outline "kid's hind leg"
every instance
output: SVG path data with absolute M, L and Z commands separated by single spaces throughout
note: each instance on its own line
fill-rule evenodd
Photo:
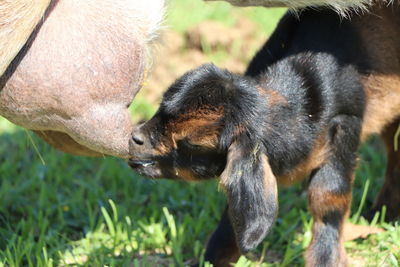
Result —
M 385 145 L 388 159 L 386 172 L 383 186 L 378 195 L 374 205 L 372 209 L 364 215 L 367 219 L 372 220 L 376 212 L 381 211 L 383 206 L 386 206 L 386 213 L 385 220 L 390 221 L 394 220 L 400 216 L 400 147 L 398 147 L 396 152 L 395 143 L 395 137 L 397 131 L 400 126 L 400 120 L 398 120 L 386 128 L 382 135 Z M 400 138 L 397 137 L 397 142 L 400 142 Z
M 310 210 L 314 218 L 312 241 L 305 254 L 307 267 L 343 267 L 347 265 L 346 253 L 343 244 L 343 239 L 342 235 L 344 222 L 349 212 L 351 201 L 351 192 L 353 172 L 356 161 L 356 153 L 359 141 L 359 134 L 361 122 L 359 118 L 351 116 L 337 116 L 331 122 L 329 133 L 330 152 L 325 164 L 318 169 L 311 178 L 308 190 Z

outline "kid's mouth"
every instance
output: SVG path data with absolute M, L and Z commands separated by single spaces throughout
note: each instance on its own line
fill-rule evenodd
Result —
M 128 160 L 128 164 L 131 168 L 135 169 L 140 168 L 144 168 L 155 165 L 155 161 L 151 160 L 144 160 L 130 159 Z

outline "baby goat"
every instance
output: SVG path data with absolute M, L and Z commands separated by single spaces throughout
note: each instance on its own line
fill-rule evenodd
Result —
M 160 108 L 153 118 L 135 129 L 130 146 L 130 165 L 142 175 L 175 179 L 196 180 L 218 177 L 227 197 L 228 207 L 209 243 L 205 258 L 216 266 L 229 266 L 229 262 L 236 261 L 240 254 L 253 249 L 261 242 L 272 226 L 278 212 L 277 183 L 289 184 L 309 176 L 308 197 L 310 210 L 314 219 L 312 242 L 306 252 L 306 266 L 346 266 L 346 256 L 343 244 L 342 229 L 350 207 L 353 176 L 359 144 L 371 134 L 381 133 L 386 145 L 388 160 L 385 181 L 372 212 L 387 206 L 387 219 L 393 219 L 400 215 L 400 151 L 394 151 L 394 138 L 400 119 L 400 9 L 396 6 L 374 5 L 370 14 L 354 15 L 351 20 L 341 18 L 332 10 L 302 10 L 299 15 L 286 14 L 269 40 L 253 59 L 244 76 L 234 74 L 211 65 L 204 65 L 183 75 L 165 93 Z

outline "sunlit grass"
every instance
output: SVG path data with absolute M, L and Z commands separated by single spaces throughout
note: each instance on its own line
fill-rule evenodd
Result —
M 19 130 L 13 133 L 1 135 L 0 150 L 0 258 L 0 266 L 184 266 L 194 259 L 202 259 L 207 238 L 215 227 L 224 206 L 224 198 L 214 181 L 193 184 L 162 180 L 149 180 L 139 177 L 129 169 L 123 161 L 111 158 L 95 159 L 73 157 L 54 150 L 33 135 L 45 162 L 44 166 L 35 150 L 27 140 L 25 131 Z M 280 214 L 272 231 L 256 252 L 240 259 L 236 266 L 303 266 L 302 254 L 310 241 L 312 220 L 308 212 L 304 185 L 300 184 L 280 189 Z M 378 216 L 373 225 L 384 228 L 385 232 L 345 243 L 349 256 L 364 266 L 397 266 L 400 258 L 400 227 L 398 223 L 386 224 Z M 370 205 L 382 181 L 385 158 L 380 152 L 380 144 L 374 140 L 367 146 L 363 146 L 355 186 L 351 222 L 368 224 L 360 215 Z M 262 251 L 266 252 L 261 263 L 259 257 Z M 365 183 L 369 180 L 368 191 Z
M 123 160 L 112 158 L 85 158 L 72 156 L 56 151 L 32 134 L 30 139 L 26 131 L 0 118 L 0 267 L 40 266 L 141 266 L 187 266 L 195 259 L 207 266 L 203 261 L 205 244 L 210 234 L 216 226 L 225 204 L 224 196 L 218 189 L 216 182 L 189 183 L 161 180 L 147 180 L 132 172 Z M 256 251 L 240 259 L 236 266 L 302 266 L 304 262 L 302 254 L 311 240 L 312 219 L 307 209 L 306 183 L 279 189 L 280 212 L 272 231 Z M 227 25 L 234 25 L 236 16 L 244 16 L 258 24 L 259 34 L 268 36 L 284 10 L 252 9 L 235 9 L 225 3 L 206 3 L 194 0 L 173 0 L 170 5 L 171 11 L 167 21 L 173 30 L 182 32 L 204 19 L 218 20 Z M 384 228 L 386 232 L 344 243 L 353 266 L 399 266 L 400 254 L 400 223 L 385 223 L 378 215 L 372 225 Z M 360 163 L 354 184 L 351 223 L 368 224 L 360 215 L 370 206 L 382 183 L 386 159 L 382 152 L 382 144 L 374 139 L 360 149 Z M 139 95 L 132 104 L 131 111 L 136 122 L 150 117 L 158 108 L 146 102 L 146 95 Z M 216 61 L 222 60 L 231 54 L 221 51 L 208 53 Z
M 189 1 L 185 0 L 176 0 L 170 1 L 169 8 L 169 14 L 167 17 L 167 25 L 173 30 L 183 32 L 196 24 L 206 20 L 212 20 L 219 21 L 228 26 L 234 26 L 237 18 L 243 16 L 251 20 L 261 27 L 256 30 L 267 36 L 271 34 L 277 23 L 286 10 L 285 8 L 260 8 L 252 7 L 240 8 L 231 6 L 229 3 L 221 1 L 219 2 L 206 2 L 199 0 L 193 0 Z

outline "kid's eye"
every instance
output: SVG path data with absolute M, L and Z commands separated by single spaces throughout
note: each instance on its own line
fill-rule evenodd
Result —
M 202 148 L 202 146 L 195 144 L 189 142 L 188 139 L 183 139 L 178 142 L 178 146 L 181 147 L 193 150 L 198 150 Z

